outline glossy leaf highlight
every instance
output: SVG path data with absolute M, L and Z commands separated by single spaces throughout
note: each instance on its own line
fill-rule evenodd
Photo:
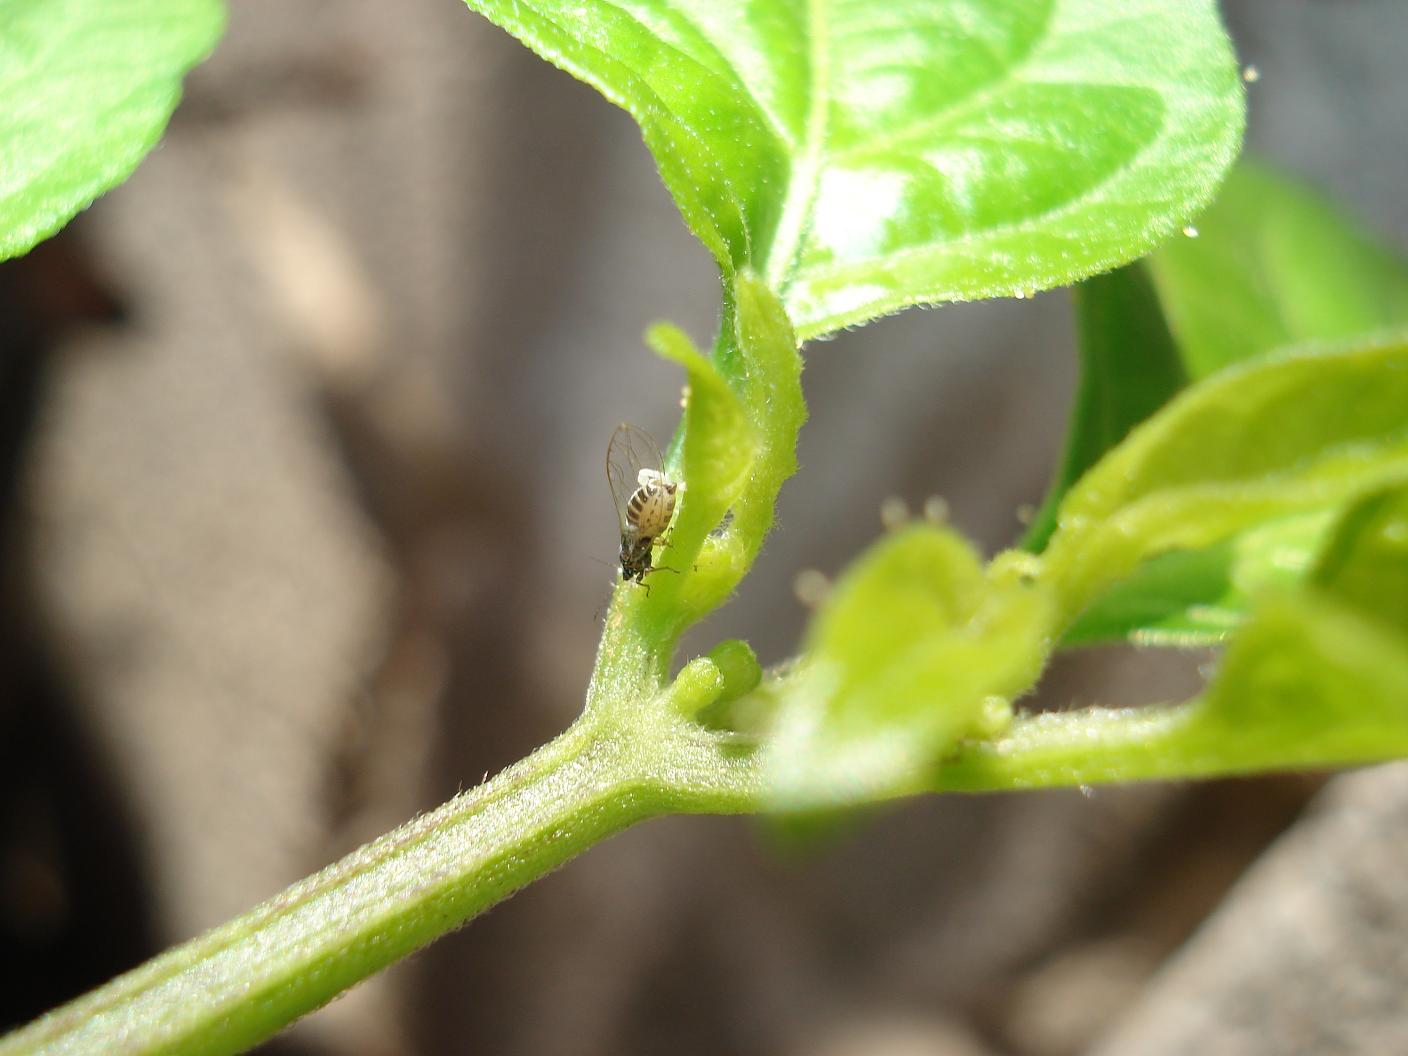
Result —
M 883 4 L 832 0 L 467 0 L 481 13 L 633 114 L 687 223 L 729 274 L 749 264 L 779 296 L 804 341 L 910 305 L 1016 294 L 1074 281 L 1145 253 L 1208 201 L 1239 147 L 1243 121 L 1242 89 L 1231 48 L 1211 0 L 1127 0 L 1114 12 L 1104 0 L 910 0 Z

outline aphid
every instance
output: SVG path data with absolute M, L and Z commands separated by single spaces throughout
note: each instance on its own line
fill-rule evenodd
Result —
M 654 542 L 669 526 L 674 512 L 679 483 L 666 478 L 660 467 L 662 462 L 657 446 L 647 433 L 634 426 L 622 422 L 613 434 L 607 450 L 607 471 L 621 531 L 620 560 L 622 580 L 643 583 L 645 575 L 655 570 L 651 562 Z

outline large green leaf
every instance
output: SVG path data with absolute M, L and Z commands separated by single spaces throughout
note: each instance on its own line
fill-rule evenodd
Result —
M 1408 322 L 1408 268 L 1401 259 L 1365 234 L 1357 223 L 1310 190 L 1264 166 L 1244 162 L 1235 167 L 1213 205 L 1197 221 L 1198 237 L 1170 240 L 1148 259 L 1161 300 L 1192 376 L 1202 376 L 1232 363 L 1305 341 L 1350 338 Z
M 1408 344 L 1401 338 L 1386 338 L 1326 349 L 1315 349 L 1228 369 L 1192 387 L 1136 430 L 1080 480 L 1061 505 L 1058 529 L 1045 553 L 1045 578 L 1057 590 L 1064 625 L 1145 560 L 1169 551 L 1210 546 L 1278 517 L 1333 508 L 1385 483 L 1408 477 Z
M 224 8 L 215 0 L 5 0 L 0 3 L 0 259 L 21 254 L 59 229 L 98 196 L 126 178 L 156 142 L 179 98 L 181 77 L 210 51 L 224 26 Z
M 985 707 L 1025 691 L 1034 681 L 1044 661 L 1048 614 L 1047 595 L 1015 576 L 986 571 L 969 545 L 953 532 L 933 525 L 909 527 L 882 541 L 846 572 L 812 623 L 798 669 L 783 680 L 767 762 L 774 805 L 788 809 L 818 809 L 882 799 L 917 779 L 961 737 L 983 724 Z
M 1211 0 L 1124 0 L 1115 10 L 1104 0 L 467 0 L 472 7 L 633 114 L 685 219 L 728 273 L 748 263 L 780 294 L 800 339 L 812 338 L 913 304 L 1016 294 L 1073 281 L 1142 255 L 1208 201 L 1240 144 L 1244 101 L 1231 48 Z

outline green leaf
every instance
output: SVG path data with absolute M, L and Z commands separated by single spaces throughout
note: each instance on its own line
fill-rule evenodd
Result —
M 6 0 L 0 4 L 0 212 L 0 259 L 20 255 L 59 229 L 97 197 L 124 180 L 158 140 L 180 96 L 181 77 L 210 52 L 224 27 L 224 8 L 217 0 Z
M 1096 709 L 1039 715 L 1017 721 L 1004 738 L 964 744 L 924 786 L 934 790 L 993 790 L 1243 774 L 1269 770 L 1339 767 L 1408 756 L 1408 651 L 1401 637 L 1328 597 L 1309 594 L 1264 603 L 1231 643 L 1215 682 L 1204 696 L 1183 705 L 1123 710 Z
M 1400 632 L 1408 633 L 1408 487 L 1396 487 L 1370 496 L 1353 507 L 1339 523 L 1333 540 L 1326 546 L 1313 575 L 1313 584 L 1326 593 L 1354 606 Z
M 1291 767 L 1341 765 L 1381 760 L 1408 754 L 1408 645 L 1356 610 L 1308 590 L 1299 596 L 1264 604 L 1232 642 L 1217 675 L 1204 697 L 1192 707 L 1179 748 L 1189 774 L 1232 766 L 1241 771 Z
M 1046 552 L 1044 577 L 1060 597 L 1062 630 L 1110 586 L 1132 573 L 1143 561 L 1168 551 L 1210 546 L 1258 524 L 1290 514 L 1332 508 L 1408 474 L 1408 346 L 1402 338 L 1382 338 L 1330 349 L 1313 349 L 1228 369 L 1186 390 L 1106 456 L 1070 491 L 1060 509 L 1059 527 Z
M 618 672 L 625 681 L 660 681 L 679 633 L 728 598 L 755 559 L 772 524 L 777 496 L 784 481 L 796 470 L 796 439 L 806 416 L 797 343 L 779 301 L 750 272 L 740 272 L 727 292 L 725 325 L 712 358 L 704 356 L 677 327 L 659 323 L 647 333 L 647 341 L 658 354 L 686 369 L 685 410 L 679 431 L 665 457 L 667 474 L 681 483 L 675 517 L 645 589 L 635 584 L 619 584 L 616 599 L 634 613 L 628 621 L 608 620 L 608 633 L 615 628 L 639 636 L 651 661 L 649 671 Z M 622 641 L 603 645 L 603 654 L 635 651 Z
M 715 533 L 733 505 L 745 492 L 760 443 L 739 399 L 712 361 L 700 353 L 680 330 L 668 324 L 656 324 L 647 334 L 647 341 L 658 354 L 686 370 L 685 409 L 678 435 L 666 460 L 667 475 L 681 482 L 673 525 L 666 534 L 665 547 L 645 588 L 627 583 L 618 584 L 617 597 L 639 600 L 642 625 L 652 643 L 651 652 L 664 660 L 672 642 L 686 626 L 720 603 L 746 569 L 747 557 L 732 540 Z
M 467 0 L 472 7 L 633 115 L 685 219 L 728 275 L 748 264 L 776 291 L 804 341 L 913 304 L 1016 294 L 1067 283 L 1146 253 L 1208 200 L 1240 146 L 1244 102 L 1233 54 L 1211 0 L 1127 0 L 1114 15 L 1105 0 L 927 0 L 867 4 L 830 0 Z
M 1128 639 L 1139 644 L 1185 648 L 1218 644 L 1242 624 L 1255 598 L 1273 590 L 1286 590 L 1303 581 L 1334 524 L 1333 512 L 1319 512 L 1275 519 L 1208 548 L 1165 553 L 1146 562 L 1128 579 L 1116 584 L 1080 615 L 1062 639 L 1062 645 L 1073 646 Z
M 756 556 L 773 521 L 776 498 L 784 481 L 797 471 L 796 450 L 798 435 L 808 415 L 801 385 L 802 360 L 796 349 L 798 343 L 782 304 L 760 279 L 746 271 L 736 276 L 731 309 L 734 340 L 720 345 L 720 368 L 738 393 L 760 446 L 748 489 L 734 505 L 731 530 L 741 537 L 749 562 Z
M 1364 233 L 1357 223 L 1310 190 L 1264 166 L 1243 162 L 1234 168 L 1213 205 L 1197 221 L 1198 237 L 1170 240 L 1148 259 L 1168 319 L 1184 354 L 1190 374 L 1199 378 L 1235 362 L 1306 341 L 1351 338 L 1408 322 L 1408 269 L 1402 260 Z
M 720 522 L 746 486 L 759 444 L 750 421 L 746 418 L 742 404 L 712 361 L 700 353 L 681 330 L 669 324 L 657 324 L 648 331 L 646 341 L 660 356 L 685 368 L 687 379 L 680 435 L 666 460 L 667 474 L 683 482 L 683 492 L 678 499 L 678 513 L 670 533 L 672 554 L 693 561 L 706 537 Z
M 1159 297 L 1177 326 L 1181 355 L 1196 377 L 1238 360 L 1258 357 L 1290 341 L 1364 334 L 1408 319 L 1408 268 L 1316 196 L 1265 167 L 1241 163 L 1235 168 L 1216 204 L 1198 221 L 1199 237 L 1172 240 L 1149 258 Z M 1261 528 L 1202 553 L 1180 552 L 1159 556 L 1096 603 L 1066 635 L 1066 645 L 1126 636 L 1145 643 L 1177 645 L 1207 644 L 1221 640 L 1246 616 L 1250 597 L 1246 585 L 1289 584 L 1304 575 L 1324 539 L 1328 517 Z M 1140 338 L 1121 350 L 1114 342 L 1109 350 L 1114 380 L 1146 363 Z M 1132 329 L 1141 318 L 1154 327 L 1159 307 L 1146 303 L 1122 325 Z M 1054 521 L 1049 500 L 1032 538 Z M 1081 316 L 1084 353 L 1090 330 L 1084 311 Z M 1092 371 L 1088 358 L 1083 364 L 1083 387 Z
M 1058 473 L 1022 545 L 1036 552 L 1045 546 L 1056 526 L 1056 516 L 1060 501 L 1079 476 L 1128 434 L 1129 430 L 1166 403 L 1187 381 L 1179 353 L 1167 329 L 1152 283 L 1141 265 L 1136 264 L 1087 280 L 1074 289 L 1081 373 L 1066 446 Z
M 1293 590 L 1274 592 L 1256 604 L 1251 618 L 1232 640 L 1213 680 L 1203 695 L 1183 705 L 1119 711 L 1100 709 L 1041 715 L 1019 720 L 1002 737 L 963 745 L 939 770 L 929 788 L 974 790 L 1247 773 L 1273 769 L 1354 765 L 1408 756 L 1408 485 L 1400 484 L 1363 497 L 1338 520 L 1310 581 Z
M 987 712 L 994 707 L 1010 715 L 1002 701 L 1028 689 L 1044 663 L 1048 613 L 1045 594 L 1012 575 L 985 572 L 975 552 L 961 537 L 946 529 L 925 525 L 903 529 L 878 544 L 845 573 L 813 622 L 798 670 L 784 681 L 766 764 L 775 805 L 787 810 L 824 808 L 885 798 L 923 773 L 962 736 L 1001 724 Z
M 1194 773 L 1236 758 L 1240 768 L 1343 765 L 1408 755 L 1408 485 L 1397 485 L 1363 497 L 1339 519 L 1307 586 L 1264 602 L 1232 643 L 1208 691 L 1189 708 L 1181 750 Z
M 713 359 L 706 359 L 674 327 L 656 326 L 647 337 L 657 352 L 687 368 L 688 384 L 680 439 L 672 448 L 679 456 L 671 466 L 686 487 L 662 562 L 685 573 L 675 582 L 654 582 L 652 607 L 664 612 L 674 608 L 681 619 L 692 622 L 724 600 L 751 566 L 773 521 L 775 503 L 782 484 L 796 469 L 795 447 L 806 413 L 800 382 L 801 361 L 794 336 L 778 300 L 746 270 L 736 277 L 729 301 L 726 325 Z

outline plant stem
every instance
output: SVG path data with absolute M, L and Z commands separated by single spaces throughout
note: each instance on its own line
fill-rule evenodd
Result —
M 1206 720 L 1206 701 L 1196 699 L 1180 704 L 1128 709 L 1089 708 L 1068 713 L 1048 713 L 1019 719 L 1008 733 L 995 740 L 966 743 L 917 786 L 899 791 L 897 796 L 926 792 L 984 792 L 1218 777 L 1265 772 L 1274 769 L 1319 769 L 1370 764 L 1401 758 L 1408 749 L 1408 736 L 1372 736 L 1366 740 L 1350 727 L 1342 738 L 1291 734 L 1282 740 L 1267 741 L 1253 728 L 1245 736 Z
M 758 809 L 760 782 L 756 749 L 696 725 L 687 714 L 708 702 L 691 699 L 687 709 L 666 681 L 680 621 L 649 606 L 650 592 L 625 588 L 613 598 L 583 716 L 561 736 L 488 782 L 386 835 L 234 920 L 143 965 L 1 1040 L 0 1056 L 68 1054 L 218 1056 L 249 1048 L 362 979 L 447 932 L 584 850 L 641 819 L 665 813 L 731 813 Z
M 675 768 L 656 770 L 689 783 L 693 776 L 707 779 L 692 789 L 652 779 L 642 763 L 650 754 L 619 726 L 584 719 L 546 746 L 485 784 L 388 834 L 234 920 L 143 965 L 0 1041 L 0 1054 L 34 1053 L 221 1054 L 241 1052 L 371 973 L 438 937 L 595 843 L 645 817 L 671 810 L 739 809 L 751 802 L 749 768 L 726 760 L 696 730 L 666 751 Z M 653 740 L 685 728 L 660 716 Z M 730 772 L 736 778 L 732 792 L 723 787 Z
M 1089 709 L 1063 713 L 1055 712 L 1018 719 L 1008 733 L 994 741 L 967 743 L 945 762 L 923 790 L 976 792 L 1115 783 L 1181 776 L 1188 762 L 1177 751 L 1179 735 L 1186 722 L 1186 710 L 1172 707 L 1153 707 L 1142 709 Z

